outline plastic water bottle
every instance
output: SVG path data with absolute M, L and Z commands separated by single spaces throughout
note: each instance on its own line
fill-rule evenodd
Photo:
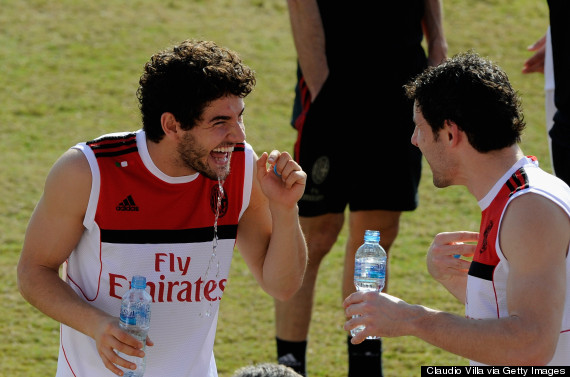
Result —
M 131 283 L 131 289 L 125 293 L 122 299 L 120 314 L 120 328 L 136 338 L 143 343 L 143 352 L 146 348 L 146 338 L 150 327 L 151 309 L 152 298 L 146 290 L 146 278 L 142 276 L 133 276 Z M 146 366 L 146 356 L 143 358 L 127 355 L 120 352 L 119 356 L 137 365 L 136 370 L 132 370 L 118 366 L 124 373 L 124 377 L 139 377 L 143 376 Z
M 380 291 L 385 287 L 386 265 L 387 256 L 385 251 L 380 244 L 380 232 L 373 230 L 366 230 L 364 236 L 364 244 L 359 247 L 355 256 L 355 262 L 354 285 L 358 291 Z M 351 330 L 351 335 L 354 336 L 363 330 L 365 326 L 359 326 Z M 378 337 L 370 336 L 366 339 L 376 339 Z

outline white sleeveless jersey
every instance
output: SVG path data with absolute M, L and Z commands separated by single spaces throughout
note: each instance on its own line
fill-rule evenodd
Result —
M 153 298 L 149 336 L 156 345 L 146 348 L 147 362 L 145 377 L 217 377 L 217 372 L 213 352 L 219 305 L 226 284 L 235 243 L 238 222 L 249 203 L 253 173 L 253 151 L 248 144 L 238 144 L 231 155 L 231 172 L 224 183 L 217 227 L 218 240 L 215 256 L 213 252 L 214 224 L 220 190 L 217 182 L 198 174 L 184 177 L 169 177 L 162 173 L 153 163 L 148 153 L 144 132 L 140 130 L 135 133 L 122 133 L 107 135 L 90 142 L 78 144 L 74 147 L 84 153 L 91 167 L 93 182 L 84 225 L 86 229 L 79 243 L 64 266 L 65 280 L 82 299 L 118 318 L 122 296 L 128 289 L 133 275 L 142 275 L 147 277 L 147 290 Z M 103 365 L 93 339 L 62 324 L 57 376 L 95 377 L 116 376 Z
M 509 272 L 509 263 L 504 256 L 501 250 L 498 236 L 504 212 L 511 200 L 521 195 L 532 193 L 542 195 L 558 205 L 570 216 L 570 188 L 562 181 L 556 177 L 545 172 L 539 168 L 535 157 L 531 156 L 519 160 L 495 185 L 491 190 L 479 203 L 482 210 L 482 217 L 479 240 L 472 263 L 469 269 L 466 296 L 466 317 L 475 319 L 500 318 L 509 316 L 506 293 L 506 285 Z M 554 356 L 549 365 L 570 365 L 570 253 L 566 259 L 567 285 L 563 319 L 557 348 Z M 472 360 L 470 365 L 483 365 Z M 536 250 L 538 259 L 540 256 L 540 250 Z

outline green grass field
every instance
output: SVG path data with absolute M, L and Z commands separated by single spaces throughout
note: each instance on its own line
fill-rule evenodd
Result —
M 51 376 L 55 374 L 58 349 L 59 326 L 25 302 L 17 291 L 15 272 L 27 221 L 42 191 L 44 179 L 54 161 L 70 146 L 108 132 L 139 129 L 140 125 L 135 93 L 143 65 L 154 52 L 187 38 L 210 39 L 239 52 L 245 62 L 257 71 L 258 86 L 247 99 L 246 128 L 248 140 L 259 153 L 276 148 L 291 151 L 296 134 L 289 124 L 295 76 L 295 55 L 285 2 L 274 0 L 201 0 L 179 1 L 121 0 L 95 1 L 61 0 L 3 0 L 0 15 L 0 132 L 0 335 L 0 376 Z M 547 1 L 515 0 L 484 0 L 474 1 L 444 0 L 444 23 L 450 54 L 472 49 L 500 64 L 507 72 L 522 97 L 527 123 L 522 146 L 525 153 L 536 155 L 544 168 L 551 171 L 544 123 L 543 76 L 537 74 L 525 76 L 520 73 L 524 60 L 531 55 L 525 48 L 542 36 L 548 25 Z M 419 209 L 402 217 L 400 236 L 392 247 L 390 292 L 406 300 L 462 314 L 463 308 L 429 277 L 425 268 L 425 253 L 435 233 L 449 230 L 478 230 L 479 214 L 477 204 L 464 188 L 454 187 L 442 190 L 432 187 L 430 167 L 424 163 Z M 215 351 L 220 377 L 230 377 L 235 369 L 244 365 L 275 360 L 273 300 L 257 287 L 237 252 L 221 308 Z M 321 268 L 308 350 L 308 370 L 311 376 L 346 377 L 346 334 L 343 330 L 340 287 L 345 234 L 345 230 Z M 420 365 L 465 365 L 467 361 L 412 338 L 384 340 L 384 368 L 386 376 L 420 376 Z M 382 39 L 390 36 L 378 35 L 378 46 L 382 47 Z M 379 23 L 391 16 L 378 14 Z

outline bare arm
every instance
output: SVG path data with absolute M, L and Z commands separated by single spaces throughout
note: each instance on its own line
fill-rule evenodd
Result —
M 424 0 L 424 7 L 425 11 L 422 24 L 427 43 L 428 51 L 428 63 L 431 67 L 437 65 L 447 58 L 447 50 L 448 48 L 443 28 L 443 16 L 441 0 Z
M 325 36 L 321 18 L 316 0 L 288 0 L 289 13 L 292 32 L 300 66 L 311 96 L 312 101 L 316 98 L 328 76 L 328 68 L 325 50 Z
M 554 355 L 561 325 L 567 279 L 565 269 L 565 260 L 570 242 L 570 218 L 558 207 L 544 198 L 530 193 L 513 200 L 509 206 L 504 218 L 500 235 L 501 248 L 509 261 L 510 269 L 507 291 L 509 316 L 497 319 L 474 320 L 416 305 L 411 305 L 395 297 L 375 292 L 353 294 L 345 301 L 346 315 L 361 314 L 361 318 L 349 320 L 344 326 L 347 330 L 361 324 L 366 326 L 365 330 L 353 338 L 353 342 L 361 342 L 366 335 L 391 336 L 413 335 L 445 350 L 482 363 L 500 365 L 539 365 L 548 363 Z M 534 214 L 531 222 L 528 218 L 529 213 Z
M 131 365 L 113 353 L 113 349 L 135 356 L 141 356 L 142 344 L 119 329 L 117 319 L 98 309 L 81 299 L 59 276 L 59 269 L 69 256 L 79 241 L 84 230 L 83 222 L 91 187 L 91 173 L 86 159 L 80 151 L 70 150 L 58 160 L 48 175 L 43 195 L 33 213 L 26 232 L 24 243 L 18 266 L 18 286 L 23 297 L 46 315 L 95 339 L 99 353 L 107 368 L 118 374 L 120 370 L 112 363 L 119 363 L 124 366 Z
M 270 169 L 265 168 L 268 157 L 265 152 L 255 164 L 251 199 L 249 207 L 244 213 L 238 227 L 237 247 L 259 284 L 267 293 L 280 300 L 287 300 L 300 288 L 303 279 L 307 261 L 307 250 L 303 234 L 299 224 L 297 202 L 303 194 L 306 180 L 306 175 L 288 153 L 280 153 L 274 150 L 269 157 Z M 275 163 L 277 171 L 282 177 L 277 176 L 272 170 Z

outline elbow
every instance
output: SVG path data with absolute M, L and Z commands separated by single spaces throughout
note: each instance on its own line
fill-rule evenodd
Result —
M 551 335 L 542 334 L 542 336 L 535 334 L 537 336 L 528 336 L 523 341 L 519 342 L 519 346 L 511 350 L 512 351 L 509 364 L 516 365 L 538 366 L 547 365 L 553 358 L 555 354 L 558 342 L 559 331 L 555 331 L 557 332 Z
M 18 262 L 16 270 L 16 281 L 19 292 L 24 299 L 30 303 L 31 295 L 38 286 L 38 276 L 40 276 L 42 272 L 42 269 L 22 257 Z
M 20 260 L 18 263 L 17 268 L 17 286 L 20 293 L 25 299 L 27 299 L 26 294 L 26 278 L 29 274 L 26 267 L 24 263 Z
M 554 358 L 558 344 L 560 333 L 560 324 L 556 325 L 551 324 L 548 327 L 536 328 L 532 335 L 535 335 L 528 338 L 533 339 L 528 346 L 525 353 L 525 359 L 520 360 L 528 365 L 547 365 Z
M 535 366 L 545 366 L 551 361 L 554 356 L 554 352 L 539 350 L 533 348 L 532 350 L 536 352 L 530 352 L 525 355 L 519 355 L 519 356 L 512 365 Z
M 525 358 L 521 360 L 521 364 L 525 365 L 542 366 L 547 365 L 553 358 L 555 354 L 557 342 L 548 342 L 550 344 L 545 344 L 547 342 L 543 341 L 533 347 L 531 347 L 527 353 Z

